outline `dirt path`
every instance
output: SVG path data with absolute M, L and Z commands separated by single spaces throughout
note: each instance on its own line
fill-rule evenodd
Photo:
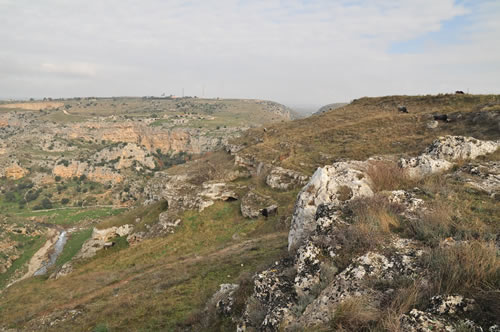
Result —
M 194 263 L 224 255 L 231 255 L 240 253 L 247 250 L 255 244 L 264 241 L 269 241 L 287 235 L 289 232 L 281 232 L 279 233 L 273 233 L 254 239 L 247 240 L 239 243 L 234 244 L 217 251 L 215 251 L 203 256 L 193 256 L 173 262 L 165 264 L 160 264 L 152 266 L 147 269 L 116 282 L 90 292 L 79 298 L 53 308 L 49 311 L 39 313 L 40 316 L 44 316 L 56 311 L 70 310 L 90 302 L 94 299 L 107 293 L 111 293 L 115 289 L 124 286 L 135 278 L 145 274 L 151 273 L 158 269 L 162 270 L 172 268 L 180 264 L 185 264 Z
M 92 206 L 86 206 L 68 207 L 64 207 L 49 209 L 34 210 L 29 212 L 36 213 L 43 212 L 47 212 L 61 210 L 75 210 L 82 209 L 103 208 L 108 208 L 119 209 L 128 208 L 128 206 L 108 205 L 94 205 Z M 16 214 L 22 214 L 25 212 L 20 212 Z

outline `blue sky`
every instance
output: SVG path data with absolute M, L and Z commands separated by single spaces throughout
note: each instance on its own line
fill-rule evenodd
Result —
M 500 93 L 500 1 L 408 0 L 309 0 L 192 0 L 188 2 L 181 0 L 74 0 L 70 2 L 58 0 L 0 0 L 0 97 L 86 96 L 181 94 L 183 88 L 186 94 L 218 97 L 271 99 L 288 104 L 317 105 L 349 100 L 363 96 L 440 93 L 468 89 L 475 93 Z

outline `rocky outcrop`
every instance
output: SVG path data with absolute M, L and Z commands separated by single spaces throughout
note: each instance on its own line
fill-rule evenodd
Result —
M 463 166 L 453 174 L 456 178 L 479 190 L 487 192 L 488 194 L 498 196 L 500 199 L 500 162 L 492 161 L 493 162 L 475 163 L 470 163 Z
M 159 219 L 158 223 L 153 226 L 153 230 L 152 231 L 155 235 L 164 234 L 170 233 L 170 234 L 174 233 L 176 228 L 181 224 L 181 219 L 176 219 L 173 221 L 171 220 L 171 216 L 168 210 L 163 212 L 159 214 Z
M 90 180 L 95 182 L 106 183 L 119 183 L 123 181 L 123 176 L 110 168 L 102 166 L 95 167 L 90 165 L 87 162 L 73 161 L 67 165 L 63 164 L 58 164 L 53 167 L 52 174 L 55 176 L 59 176 L 62 178 L 68 178 L 79 177 L 84 175 Z
M 494 152 L 500 147 L 500 141 L 482 141 L 471 137 L 453 136 L 445 136 L 436 140 L 428 147 L 424 153 L 417 157 L 406 159 L 401 159 L 399 163 L 402 168 L 406 170 L 409 176 L 414 177 L 421 177 L 433 173 L 445 171 L 449 169 L 453 166 L 453 161 L 471 159 L 473 159 L 479 156 Z
M 230 201 L 237 200 L 238 196 L 226 183 L 220 182 L 206 182 L 202 184 L 202 190 L 198 194 L 199 199 L 200 197 L 199 208 L 200 212 L 207 207 L 213 205 L 214 201 L 220 200 L 225 201 Z
M 275 189 L 288 190 L 298 186 L 302 186 L 306 184 L 308 180 L 308 177 L 298 172 L 297 172 L 279 167 L 274 167 L 270 172 L 266 178 L 266 184 Z
M 363 296 L 370 299 L 371 305 L 377 307 L 381 303 L 377 303 L 385 296 L 382 292 L 371 287 L 365 281 L 369 279 L 385 282 L 393 280 L 397 277 L 403 277 L 414 278 L 420 271 L 417 263 L 418 258 L 423 252 L 419 247 L 417 243 L 409 240 L 395 238 L 390 245 L 391 256 L 376 252 L 369 252 L 355 259 L 347 268 L 337 275 L 327 288 L 322 291 L 312 303 L 307 306 L 304 312 L 297 321 L 302 326 L 311 326 L 327 322 L 333 319 L 332 312 L 335 312 L 336 307 L 348 298 Z
M 207 306 L 207 310 L 210 307 L 214 307 L 218 315 L 228 316 L 232 314 L 234 303 L 234 294 L 239 287 L 239 284 L 221 284 L 219 289 L 212 297 Z
M 289 250 L 295 249 L 299 247 L 307 236 L 312 233 L 316 226 L 314 218 L 319 205 L 325 203 L 335 204 L 339 206 L 352 199 L 358 197 L 368 197 L 374 195 L 370 185 L 370 180 L 365 172 L 367 165 L 365 162 L 354 162 L 340 162 L 317 169 L 306 186 L 300 192 L 296 202 L 292 219 L 292 223 L 288 238 L 289 246 Z
M 73 266 L 71 262 L 67 262 L 64 264 L 54 272 L 52 274 L 50 277 L 52 279 L 58 279 L 67 275 L 73 272 Z
M 104 229 L 100 229 L 94 228 L 92 234 L 91 238 L 86 241 L 82 246 L 79 252 L 74 258 L 89 258 L 94 256 L 100 250 L 112 246 L 112 240 L 118 236 L 123 237 L 127 236 L 133 232 L 133 226 L 127 224 L 117 227 L 115 226 L 110 228 Z
M 159 148 L 163 153 L 172 152 L 187 152 L 193 154 L 197 154 L 214 150 L 218 147 L 222 147 L 227 141 L 227 137 L 221 137 L 206 135 L 206 132 L 200 129 L 188 128 L 173 128 L 167 129 L 148 125 L 142 122 L 134 122 L 130 121 L 118 123 L 110 123 L 106 121 L 99 122 L 95 121 L 75 124 L 63 132 L 71 139 L 79 139 L 102 141 L 108 141 L 116 143 L 132 143 L 142 146 L 150 152 L 156 152 Z
M 270 197 L 261 194 L 255 191 L 249 190 L 246 195 L 242 197 L 240 207 L 242 215 L 247 218 L 257 218 L 260 216 L 269 216 L 273 214 L 277 213 L 277 207 Z
M 106 164 L 111 163 L 115 169 L 121 169 L 130 168 L 134 166 L 135 170 L 139 171 L 144 167 L 151 169 L 155 168 L 155 162 L 153 156 L 144 148 L 133 143 L 129 143 L 121 145 L 108 147 L 96 153 L 91 159 L 94 164 Z
M 4 176 L 9 179 L 17 180 L 22 178 L 28 174 L 29 172 L 28 170 L 22 167 L 19 164 L 15 163 L 10 166 L 6 167 L 4 171 Z
M 247 302 L 247 306 L 242 318 L 238 324 L 237 331 L 242 332 L 251 329 L 264 330 L 268 329 L 275 330 L 284 319 L 292 315 L 291 309 L 295 301 L 296 297 L 293 284 L 293 275 L 289 275 L 288 271 L 293 270 L 293 260 L 288 259 L 284 259 L 262 272 L 257 274 L 254 278 L 254 291 L 252 296 Z
M 402 315 L 400 319 L 401 326 L 401 330 L 410 332 L 453 331 L 463 330 L 468 331 L 484 331 L 477 323 L 467 318 L 468 314 L 475 309 L 475 300 L 462 297 L 461 295 L 452 295 L 442 296 L 440 295 L 432 297 L 428 308 L 424 311 L 413 309 L 407 314 Z M 496 325 L 492 325 L 485 331 L 493 332 L 500 331 L 500 326 Z
M 169 175 L 164 172 L 157 172 L 152 180 L 144 187 L 145 205 L 160 201 L 168 201 L 169 210 L 181 211 L 179 210 L 195 209 L 201 212 L 206 208 L 212 205 L 218 200 L 229 201 L 238 199 L 238 195 L 234 191 L 231 184 L 215 181 L 206 181 L 200 185 L 196 185 L 191 182 L 193 176 L 185 175 Z

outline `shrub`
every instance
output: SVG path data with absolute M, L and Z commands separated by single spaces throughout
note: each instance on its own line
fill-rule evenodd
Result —
M 66 167 L 70 166 L 69 165 L 69 161 L 64 159 L 60 160 L 59 160 L 57 164 L 60 165 L 62 164 L 63 165 Z
M 24 197 L 27 203 L 28 202 L 33 201 L 37 199 L 40 193 L 40 190 L 35 190 L 37 191 L 30 191 L 25 194 Z
M 70 200 L 67 198 L 62 198 L 61 200 L 61 204 L 64 205 L 68 204 Z
M 61 180 L 61 176 L 55 176 L 55 181 L 58 182 Z
M 7 192 L 4 197 L 5 197 L 5 201 L 8 202 L 15 202 L 17 198 L 16 197 L 15 193 L 13 192 Z
M 47 198 L 43 198 L 45 199 L 42 199 L 41 203 L 41 207 L 44 209 L 51 209 L 52 207 L 52 202 Z

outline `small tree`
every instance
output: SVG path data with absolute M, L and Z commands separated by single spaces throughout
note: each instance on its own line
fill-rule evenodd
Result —
M 45 198 L 43 199 L 42 199 L 41 203 L 41 207 L 44 209 L 51 209 L 52 207 L 52 203 L 49 198 Z
M 14 192 L 7 192 L 5 195 L 5 201 L 10 202 L 15 202 L 16 200 L 16 194 L 15 196 Z

